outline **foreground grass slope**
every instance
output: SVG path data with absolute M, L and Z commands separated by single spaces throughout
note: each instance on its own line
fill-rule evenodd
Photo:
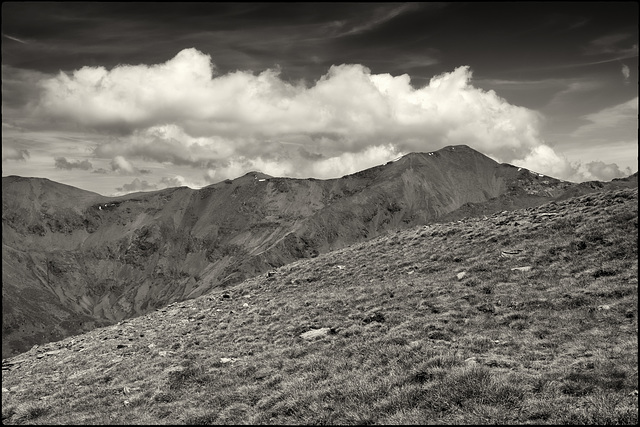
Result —
M 636 424 L 638 416 L 637 381 L 638 189 L 593 194 L 524 210 L 499 213 L 492 216 L 406 230 L 286 266 L 222 290 L 101 329 L 36 348 L 3 362 L 2 416 L 4 424 L 174 424 L 323 424 L 490 423 L 542 424 Z

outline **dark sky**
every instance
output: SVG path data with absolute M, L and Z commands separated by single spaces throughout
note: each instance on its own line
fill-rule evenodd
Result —
M 211 129 L 195 131 L 194 117 L 177 117 L 171 113 L 154 111 L 154 119 L 99 122 L 63 112 L 61 97 L 72 89 L 61 89 L 60 71 L 86 90 L 74 72 L 85 67 L 110 71 L 118 66 L 149 67 L 167 63 L 187 48 L 200 53 L 183 61 L 197 61 L 198 54 L 209 57 L 215 71 L 202 84 L 227 82 L 237 71 L 257 77 L 266 70 L 279 70 L 277 80 L 270 81 L 269 93 L 284 103 L 314 98 L 310 104 L 319 103 L 317 83 L 328 76 L 332 66 L 355 64 L 365 67 L 364 75 L 409 76 L 412 90 L 427 88 L 435 76 L 443 76 L 465 66 L 470 72 L 454 75 L 467 82 L 479 99 L 464 101 L 484 103 L 480 92 L 492 91 L 510 107 L 523 107 L 539 118 L 534 125 L 538 143 L 520 143 L 509 159 L 504 148 L 510 144 L 493 134 L 493 143 L 478 142 L 479 150 L 505 161 L 522 160 L 565 179 L 604 178 L 637 170 L 638 3 L 632 2 L 313 3 L 33 2 L 6 2 L 2 4 L 3 168 L 17 174 L 48 170 L 47 177 L 60 178 L 56 173 L 81 174 L 117 179 L 120 184 L 133 178 L 112 165 L 116 156 L 122 157 L 131 171 L 150 171 L 137 179 L 159 189 L 161 176 L 168 182 L 174 175 L 193 185 L 204 185 L 203 175 L 214 180 L 243 169 L 228 167 L 236 159 L 245 159 L 243 167 L 266 165 L 263 161 L 286 161 L 286 155 L 277 156 L 278 144 L 296 144 L 301 150 L 344 165 L 315 170 L 320 177 L 362 166 L 340 156 L 386 146 L 388 152 L 427 151 L 449 142 L 456 142 L 459 129 L 425 133 L 429 140 L 422 145 L 409 142 L 404 125 L 384 144 L 367 145 L 351 141 L 348 134 L 341 135 L 343 150 L 334 143 L 307 145 L 299 135 L 304 134 L 314 141 L 332 129 L 289 132 L 268 135 L 277 141 L 267 154 L 250 147 L 247 137 Z M 170 162 L 181 168 L 180 162 L 170 156 L 155 170 L 152 155 L 142 149 L 131 149 L 135 132 L 145 132 L 159 125 L 176 125 L 190 137 L 226 138 L 228 150 L 217 142 L 216 155 L 202 154 L 208 162 L 185 161 L 191 169 L 168 170 Z M 95 170 L 61 167 L 55 156 L 79 165 L 90 161 Z M 81 155 L 73 155 L 71 139 L 90 139 Z M 348 82 L 346 91 L 360 76 L 341 68 L 337 73 Z M 552 149 L 557 168 L 544 164 L 542 151 Z M 270 164 L 272 171 L 303 176 L 301 171 Z M 405 102 L 412 96 L 429 96 L 430 102 L 438 100 L 435 95 L 409 92 L 402 88 Z M 112 73 L 111 95 L 126 86 Z M 106 95 L 93 93 L 80 98 L 91 105 Z M 513 121 L 513 115 L 502 119 L 496 114 L 478 121 Z M 220 120 L 199 110 L 196 120 Z M 295 97 L 291 89 L 283 95 L 286 83 L 299 89 Z M 104 141 L 127 137 L 115 145 Z M 50 144 L 50 159 L 46 160 L 46 145 Z M 559 158 L 565 161 L 564 170 L 558 166 Z M 5 132 L 21 128 L 20 135 Z M 393 114 L 402 109 L 394 103 Z M 337 85 L 339 77 L 328 79 Z M 39 135 L 25 136 L 25 130 Z M 362 95 L 355 88 L 352 96 Z

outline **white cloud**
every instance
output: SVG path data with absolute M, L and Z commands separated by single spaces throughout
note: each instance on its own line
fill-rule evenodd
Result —
M 112 160 L 110 164 L 112 170 L 116 172 L 124 173 L 129 174 L 140 173 L 127 159 L 122 156 L 115 156 Z
M 476 88 L 471 84 L 472 72 L 466 65 L 434 77 L 427 86 L 412 88 L 409 75 L 372 74 L 368 68 L 357 64 L 336 65 L 311 86 L 289 83 L 280 78 L 277 70 L 267 70 L 256 74 L 244 70 L 216 76 L 211 58 L 195 49 L 185 49 L 163 65 L 122 65 L 110 70 L 100 67 L 85 67 L 68 75 L 64 73 L 43 81 L 39 112 L 42 116 L 120 135 L 99 142 L 94 152 L 95 157 L 113 160 L 119 170 L 127 170 L 128 159 L 139 159 L 202 168 L 206 182 L 237 177 L 251 168 L 260 170 L 271 175 L 326 178 L 342 176 L 386 161 L 402 153 L 435 150 L 447 145 L 466 144 L 500 161 L 522 159 L 546 174 L 568 174 L 566 162 L 539 137 L 542 116 L 534 111 L 510 104 L 494 92 Z
M 533 171 L 556 177 L 561 177 L 565 178 L 572 177 L 575 173 L 574 168 L 568 160 L 562 156 L 558 155 L 552 148 L 546 145 L 539 145 L 533 149 L 522 159 L 511 162 L 517 166 L 521 166 Z
M 615 164 L 607 164 L 601 161 L 588 162 L 586 165 L 580 167 L 580 171 L 584 176 L 590 180 L 610 181 L 615 178 L 625 177 L 630 175 L 634 172 L 629 168 L 621 168 Z
M 26 159 L 30 157 L 29 151 L 25 149 L 18 149 L 11 147 L 3 145 L 2 148 L 2 161 L 11 160 L 26 161 Z
M 627 83 L 629 82 L 630 74 L 630 68 L 625 64 L 623 64 L 622 67 L 621 71 L 623 75 L 626 84 Z

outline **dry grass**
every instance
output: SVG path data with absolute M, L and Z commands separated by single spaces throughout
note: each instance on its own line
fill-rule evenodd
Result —
M 13 359 L 11 369 L 3 371 L 2 416 L 4 424 L 548 424 L 636 424 L 638 416 L 637 303 L 637 193 L 637 189 L 594 194 L 520 211 L 503 212 L 490 217 L 410 229 L 293 264 L 197 299 L 176 303 L 150 314 L 32 350 Z M 299 335 L 322 327 L 326 333 L 308 341 Z M 529 271 L 511 270 L 517 267 L 531 267 Z

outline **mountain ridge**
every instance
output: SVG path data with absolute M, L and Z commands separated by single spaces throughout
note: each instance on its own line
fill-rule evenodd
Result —
M 431 153 L 410 153 L 397 160 L 345 176 L 327 180 L 272 177 L 255 170 L 233 180 L 222 181 L 197 190 L 181 187 L 109 197 L 39 178 L 3 177 L 3 296 L 3 356 L 51 340 L 139 315 L 176 301 L 197 297 L 217 288 L 225 288 L 244 279 L 302 258 L 309 258 L 393 231 L 455 217 L 537 205 L 569 193 L 579 194 L 609 187 L 637 186 L 637 180 L 599 184 L 593 188 L 556 179 L 497 162 L 467 146 L 449 146 Z M 42 313 L 41 305 L 51 307 Z

